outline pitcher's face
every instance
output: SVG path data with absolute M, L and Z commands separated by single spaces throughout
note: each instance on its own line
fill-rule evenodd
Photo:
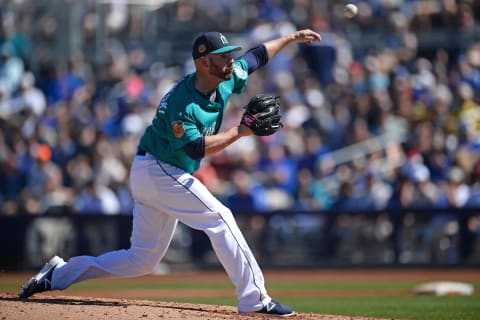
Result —
M 230 52 L 226 52 L 228 53 L 214 54 L 208 55 L 209 69 L 209 74 L 217 77 L 223 80 L 228 80 L 232 78 L 233 66 L 234 60 L 232 57 Z

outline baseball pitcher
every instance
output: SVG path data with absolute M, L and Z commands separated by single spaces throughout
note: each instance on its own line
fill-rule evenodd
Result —
M 239 313 L 259 313 L 278 316 L 289 316 L 294 314 L 292 309 L 273 300 L 266 291 L 263 275 L 230 210 L 211 194 L 203 184 L 192 175 L 199 167 L 202 159 L 222 150 L 243 137 L 253 135 L 271 135 L 281 128 L 281 119 L 278 100 L 275 96 L 260 94 L 252 97 L 237 125 L 220 133 L 220 128 L 227 103 L 231 95 L 242 93 L 246 86 L 249 74 L 268 63 L 278 52 L 291 43 L 310 43 L 321 40 L 320 34 L 307 28 L 276 39 L 271 40 L 249 50 L 235 61 L 231 53 L 242 49 L 238 46 L 232 45 L 221 32 L 209 32 L 199 35 L 193 43 L 192 54 L 196 71 L 187 75 L 174 86 L 161 100 L 151 123 L 147 128 L 138 145 L 138 150 L 131 167 L 130 184 L 135 203 L 130 248 L 106 253 L 97 257 L 89 256 L 75 256 L 66 261 L 56 255 L 33 277 L 22 287 L 19 296 L 25 299 L 36 293 L 48 290 L 63 290 L 77 282 L 95 278 L 140 276 L 150 273 L 163 257 L 170 243 L 178 221 L 207 234 L 217 256 L 235 287 Z

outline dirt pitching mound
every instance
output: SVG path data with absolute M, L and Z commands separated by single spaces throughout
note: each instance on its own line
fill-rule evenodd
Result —
M 19 300 L 16 294 L 10 293 L 0 293 L 0 320 L 85 320 L 89 319 L 96 320 L 168 319 L 201 319 L 206 320 L 229 319 L 274 319 L 270 317 L 255 314 L 239 315 L 234 307 L 210 305 L 152 301 L 144 300 L 111 299 L 73 296 L 65 296 L 37 295 L 27 300 Z M 372 318 L 314 314 L 310 313 L 297 313 L 288 319 L 305 320 L 378 320 L 378 318 Z

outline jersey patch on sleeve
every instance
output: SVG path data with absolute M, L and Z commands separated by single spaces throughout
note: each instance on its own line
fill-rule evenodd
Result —
M 175 120 L 177 121 L 173 121 L 171 125 L 172 125 L 173 133 L 176 138 L 181 138 L 185 132 L 183 125 L 183 122 L 180 120 Z
M 233 70 L 238 77 L 242 79 L 246 79 L 247 77 L 247 72 L 240 67 L 241 66 L 234 65 L 234 70 Z

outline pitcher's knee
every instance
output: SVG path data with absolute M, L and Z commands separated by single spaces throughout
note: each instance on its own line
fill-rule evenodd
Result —
M 229 225 L 236 225 L 236 223 L 235 219 L 231 210 L 226 207 L 223 207 L 221 211 L 219 211 L 220 217 L 221 215 L 222 221 L 223 223 Z
M 131 271 L 137 275 L 145 275 L 151 273 L 159 262 L 159 258 L 147 250 L 129 249 L 129 253 L 130 267 Z
M 216 215 L 215 219 L 211 219 L 208 224 L 205 224 L 206 228 L 202 230 L 205 231 L 210 238 L 215 235 L 218 235 L 224 233 L 230 229 L 235 226 L 236 228 L 236 223 L 232 213 L 229 208 L 223 207 L 216 211 Z

